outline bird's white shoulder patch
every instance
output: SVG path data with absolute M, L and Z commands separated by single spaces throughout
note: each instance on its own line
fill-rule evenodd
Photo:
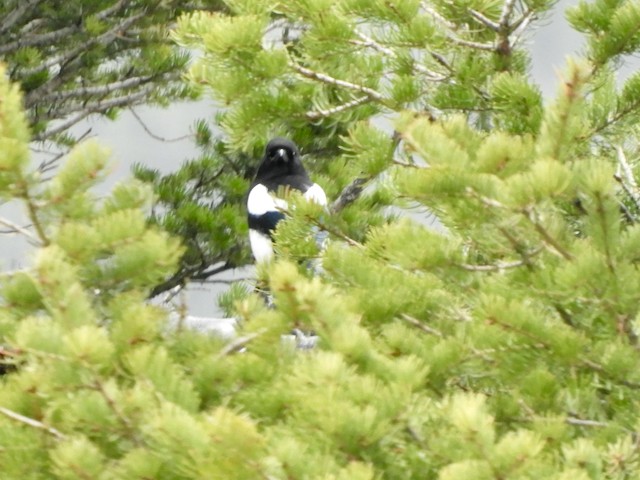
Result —
M 252 188 L 249 194 L 247 202 L 247 209 L 250 214 L 258 216 L 266 213 L 270 211 L 287 210 L 287 202 L 284 200 L 276 197 L 271 194 L 265 186 L 261 184 L 258 184 Z
M 312 201 L 322 206 L 326 206 L 328 202 L 327 203 L 327 198 L 325 193 L 321 186 L 316 183 L 314 183 L 304 194 L 305 199 Z
M 251 249 L 256 262 L 260 263 L 270 261 L 273 257 L 274 254 L 272 241 L 269 237 L 256 230 L 250 229 L 249 232 L 249 237 Z
M 276 210 L 275 202 L 265 186 L 261 184 L 257 184 L 250 191 L 247 202 L 247 208 L 249 213 L 253 215 L 261 215 L 269 211 Z

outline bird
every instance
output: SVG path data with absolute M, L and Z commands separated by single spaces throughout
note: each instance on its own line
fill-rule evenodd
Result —
M 283 189 L 291 189 L 301 192 L 303 197 L 322 206 L 327 206 L 327 197 L 321 186 L 311 180 L 301 160 L 300 150 L 294 142 L 286 138 L 278 137 L 272 139 L 267 143 L 264 154 L 258 167 L 256 175 L 250 187 L 247 202 L 247 207 L 250 245 L 256 263 L 268 262 L 274 257 L 273 240 L 273 234 L 278 223 L 285 218 L 285 213 L 287 206 L 286 200 L 277 197 L 277 193 Z

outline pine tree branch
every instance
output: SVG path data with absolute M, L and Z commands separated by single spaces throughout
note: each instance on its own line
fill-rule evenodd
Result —
M 10 220 L 0 217 L 0 225 L 3 225 L 9 228 L 11 231 L 2 233 L 18 233 L 23 235 L 29 239 L 32 242 L 37 245 L 42 245 L 41 240 L 34 235 L 27 229 L 18 225 Z
M 496 45 L 471 41 L 460 38 L 455 32 L 457 28 L 456 24 L 448 20 L 441 15 L 434 9 L 426 4 L 426 2 L 421 2 L 420 4 L 422 9 L 431 15 L 442 27 L 445 35 L 449 40 L 457 45 L 485 51 L 496 51 Z
M 99 20 L 103 20 L 108 17 L 115 13 L 116 13 L 132 3 L 133 0 L 119 0 L 118 2 L 96 14 L 96 16 Z
M 522 210 L 525 216 L 530 222 L 546 244 L 551 247 L 551 249 L 561 255 L 565 260 L 573 260 L 573 256 L 554 238 L 551 235 L 542 224 L 538 221 L 535 210 L 531 207 L 528 207 Z
M 503 32 L 508 32 L 509 28 L 509 20 L 513 11 L 515 4 L 515 0 L 505 0 L 498 23 L 498 31 Z
M 399 317 L 413 326 L 416 327 L 424 332 L 435 336 L 441 338 L 445 336 L 438 330 L 425 324 L 419 320 L 414 317 L 404 313 L 402 313 Z
M 640 383 L 635 382 L 631 382 L 625 379 L 622 379 L 617 377 L 605 369 L 602 365 L 587 358 L 580 358 L 582 364 L 595 371 L 601 374 L 607 376 L 611 380 L 629 388 L 634 389 L 640 389 Z
M 423 1 L 419 3 L 423 10 L 428 13 L 439 23 L 443 26 L 450 30 L 454 30 L 457 28 L 456 24 L 448 20 L 425 2 Z
M 113 412 L 128 432 L 134 433 L 135 431 L 132 423 L 130 419 L 125 416 L 111 396 L 107 392 L 101 382 L 97 381 L 93 383 L 93 388 L 100 393 L 103 398 L 109 407 Z
M 236 267 L 237 266 L 229 262 L 225 262 L 220 266 L 208 269 L 210 265 L 217 264 L 222 260 L 214 260 L 192 267 L 183 267 L 171 277 L 165 281 L 155 286 L 148 295 L 148 298 L 152 298 L 158 295 L 183 284 L 189 280 L 204 280 L 214 275 Z
M 533 251 L 524 255 L 523 259 L 517 261 L 507 262 L 498 262 L 495 264 L 484 265 L 462 264 L 457 264 L 457 266 L 465 270 L 472 271 L 482 272 L 495 271 L 499 271 L 530 265 L 530 259 L 543 251 L 543 247 L 538 247 Z
M 341 193 L 338 197 L 329 207 L 329 211 L 333 214 L 339 213 L 341 211 L 347 206 L 357 200 L 368 182 L 372 180 L 372 177 L 358 177 L 343 189 Z
M 70 60 L 77 57 L 88 50 L 88 48 L 95 45 L 105 45 L 111 42 L 117 36 L 147 15 L 144 11 L 140 13 L 127 17 L 107 31 L 102 34 L 83 43 L 77 47 L 57 56 L 53 56 L 43 62 L 38 66 L 28 69 L 21 70 L 21 75 L 26 76 L 34 75 L 57 65 L 61 65 L 66 63 Z
M 290 60 L 289 64 L 294 70 L 304 77 L 319 81 L 326 84 L 337 86 L 352 90 L 357 91 L 366 95 L 372 99 L 377 101 L 384 102 L 385 98 L 382 94 L 366 86 L 356 84 L 343 80 L 337 79 L 329 75 L 312 70 L 302 66 Z
M 37 211 L 38 209 L 30 193 L 26 184 L 22 184 L 22 191 L 19 192 L 18 197 L 22 199 L 25 203 L 27 208 L 28 217 L 34 228 L 41 246 L 47 246 L 51 243 L 45 232 L 44 227 L 40 222 Z
M 0 54 L 12 53 L 22 48 L 51 44 L 71 35 L 72 33 L 80 31 L 80 27 L 75 25 L 70 27 L 65 27 L 58 30 L 38 35 L 27 36 L 22 34 L 19 39 L 9 43 L 0 46 Z
M 36 6 L 44 0 L 22 0 L 18 4 L 19 6 L 13 10 L 6 16 L 0 25 L 0 34 L 5 32 L 12 28 L 15 24 L 19 22 L 26 13 L 31 9 Z
M 467 10 L 478 22 L 496 32 L 500 32 L 501 25 L 498 23 L 490 19 L 480 12 L 471 8 Z
M 519 43 L 520 40 L 526 29 L 530 23 L 535 17 L 535 11 L 530 9 L 525 12 L 517 21 L 512 24 L 511 29 L 512 27 L 511 34 L 512 38 L 511 45 L 515 45 Z
M 541 237 L 544 243 L 549 247 L 551 251 L 558 254 L 567 260 L 572 260 L 573 256 L 555 239 L 551 235 L 539 221 L 536 214 L 535 210 L 531 205 L 523 208 L 514 210 L 523 214 L 527 220 L 531 223 L 536 231 Z M 494 199 L 489 198 L 479 194 L 470 188 L 466 188 L 466 192 L 479 200 L 485 205 L 495 208 L 510 210 L 513 210 L 511 208 Z
M 152 132 L 139 115 L 132 107 L 128 109 L 132 115 L 138 122 L 149 136 L 154 139 L 162 142 L 169 143 L 173 143 L 178 142 L 194 137 L 193 133 L 170 139 L 165 138 L 155 134 Z M 221 169 L 220 175 L 223 171 Z
M 305 113 L 305 117 L 310 120 L 316 120 L 328 117 L 335 114 L 340 113 L 347 110 L 352 108 L 366 103 L 370 101 L 370 97 L 365 95 L 340 105 L 327 109 L 310 110 Z
M 266 328 L 262 328 L 257 331 L 235 339 L 227 344 L 218 353 L 214 359 L 219 360 L 226 356 L 240 351 L 246 345 L 255 339 L 259 337 L 264 334 L 267 330 Z
M 36 141 L 43 141 L 49 139 L 58 134 L 63 132 L 93 113 L 100 113 L 112 108 L 116 108 L 129 105 L 134 105 L 142 102 L 146 99 L 148 94 L 152 92 L 155 87 L 147 84 L 146 88 L 128 94 L 124 96 L 82 104 L 73 105 L 59 111 L 65 116 L 78 111 L 82 112 L 77 115 L 68 119 L 52 128 L 38 134 L 32 138 Z
M 610 424 L 606 422 L 585 419 L 581 419 L 576 417 L 569 416 L 564 420 L 567 424 L 575 426 L 588 427 L 601 427 L 606 428 L 610 426 Z
M 4 407 L 0 406 L 0 413 L 11 419 L 34 428 L 42 430 L 52 435 L 58 439 L 63 439 L 67 437 L 64 434 L 58 430 L 30 417 L 27 417 Z
M 353 247 L 361 247 L 364 246 L 360 243 L 341 232 L 325 224 L 319 220 L 315 218 L 308 218 L 309 222 L 332 235 L 344 241 L 348 244 Z
M 618 166 L 614 175 L 615 180 L 620 184 L 636 206 L 636 208 L 640 209 L 640 190 L 631 168 L 620 145 L 615 148 L 617 152 Z
M 354 44 L 372 48 L 391 58 L 397 58 L 397 54 L 393 49 L 383 46 L 372 38 L 356 30 L 355 34 L 361 38 L 362 42 L 354 41 L 350 42 Z M 418 63 L 414 59 L 412 63 L 412 69 L 417 72 L 423 74 L 433 81 L 443 81 L 447 79 L 447 76 L 441 75 L 426 68 L 425 66 Z
M 58 102 L 74 98 L 84 98 L 90 96 L 102 96 L 109 95 L 121 90 L 134 88 L 152 81 L 156 80 L 156 76 L 150 75 L 148 76 L 127 78 L 127 79 L 100 85 L 88 86 L 84 86 L 68 90 L 61 90 L 43 95 L 39 96 L 35 99 L 30 100 L 40 102 Z

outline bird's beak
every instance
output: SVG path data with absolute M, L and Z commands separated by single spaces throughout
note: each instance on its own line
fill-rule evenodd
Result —
M 290 159 L 287 151 L 283 148 L 277 150 L 277 156 L 281 158 L 286 161 L 289 161 Z

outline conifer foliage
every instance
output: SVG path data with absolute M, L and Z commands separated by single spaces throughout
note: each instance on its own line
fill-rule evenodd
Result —
M 68 133 L 69 128 L 90 115 L 101 114 L 114 117 L 119 109 L 144 103 L 166 104 L 170 100 L 189 98 L 195 94 L 194 89 L 178 81 L 188 60 L 188 55 L 169 41 L 168 32 L 178 15 L 195 8 L 215 10 L 222 8 L 221 3 L 214 0 L 203 2 L 176 0 L 163 1 L 149 0 L 4 0 L 0 5 L 0 60 L 7 62 L 10 79 L 21 84 L 33 138 L 37 140 L 50 140 L 62 143 L 72 143 L 76 140 Z
M 545 102 L 527 74 L 527 56 L 517 40 L 554 2 L 476 1 L 307 1 L 281 2 L 227 1 L 232 15 L 191 14 L 181 19 L 175 39 L 203 50 L 190 75 L 229 107 L 218 118 L 226 133 L 228 151 L 252 153 L 274 132 L 288 135 L 316 153 L 309 167 L 333 200 L 348 186 L 371 182 L 369 188 L 333 209 L 333 215 L 292 198 L 290 216 L 275 232 L 280 259 L 264 270 L 276 307 L 268 310 L 258 296 L 233 290 L 233 308 L 241 326 L 237 338 L 228 343 L 186 331 L 167 331 L 162 311 L 143 303 L 148 289 L 173 270 L 181 252 L 176 242 L 140 220 L 147 192 L 139 183 L 120 187 L 101 203 L 86 188 L 98 178 L 105 156 L 97 146 L 81 147 L 52 181 L 39 184 L 28 172 L 25 123 L 16 93 L 3 78 L 0 109 L 3 196 L 22 199 L 30 213 L 40 247 L 32 268 L 3 277 L 0 325 L 3 345 L 16 366 L 0 383 L 0 458 L 6 478 L 327 479 L 632 479 L 640 475 L 639 427 L 640 205 L 637 176 L 640 75 L 617 85 L 613 67 L 640 47 L 640 7 L 637 2 L 583 1 L 567 13 L 572 25 L 587 36 L 586 56 L 568 61 L 556 97 Z M 319 274 L 313 277 L 302 260 L 317 253 L 303 240 L 319 224 L 332 235 Z M 295 352 L 279 339 L 294 326 L 316 332 L 321 340 L 313 352 Z M 437 232 L 404 215 L 382 217 L 382 206 L 434 211 L 445 228 Z M 392 121 L 394 132 L 379 127 L 381 116 Z

